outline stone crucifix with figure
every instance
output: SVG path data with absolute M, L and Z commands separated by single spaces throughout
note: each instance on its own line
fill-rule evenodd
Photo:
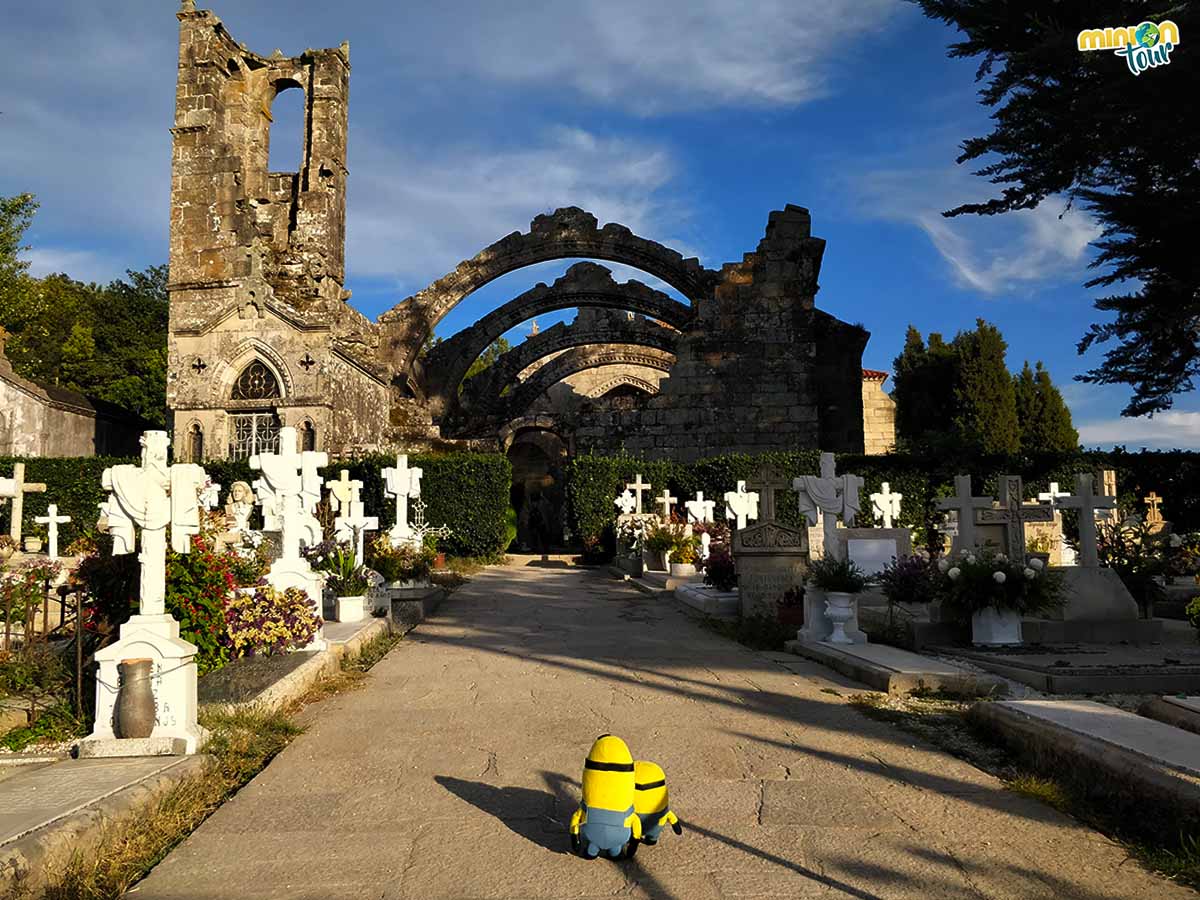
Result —
M 71 516 L 58 516 L 58 508 L 56 504 L 50 504 L 47 509 L 47 515 L 35 517 L 34 522 L 47 525 L 48 543 L 48 555 L 53 559 L 59 557 L 59 525 L 71 522 Z
M 204 732 L 197 724 L 197 675 L 194 657 L 198 648 L 179 638 L 179 623 L 165 611 L 168 528 L 172 550 L 181 554 L 190 552 L 192 537 L 200 532 L 200 492 L 207 480 L 204 470 L 196 464 L 167 465 L 169 440 L 165 431 L 143 433 L 141 465 L 119 465 L 103 470 L 102 487 L 110 493 L 105 507 L 106 527 L 120 531 L 124 539 L 114 543 L 114 553 L 131 552 L 138 536 L 140 569 L 139 612 L 120 627 L 120 640 L 94 654 L 98 664 L 95 732 L 81 743 L 80 756 L 128 755 L 120 746 L 121 726 L 114 716 L 120 686 L 119 665 L 123 660 L 148 658 L 154 661 L 152 681 L 156 710 L 155 724 L 149 739 L 155 746 L 140 749 L 143 754 L 196 752 Z
M 365 532 L 378 530 L 379 522 L 377 517 L 368 517 L 365 513 L 365 506 L 361 499 L 362 481 L 349 479 L 349 470 L 343 469 L 338 480 L 328 482 L 332 510 L 341 514 L 334 521 L 336 539 L 351 544 L 355 547 L 357 563 L 361 565 L 364 560 L 364 544 Z
M 793 479 L 792 488 L 798 493 L 799 511 L 811 524 L 815 524 L 820 513 L 823 523 L 824 553 L 836 555 L 841 551 L 836 536 L 838 517 L 848 527 L 853 526 L 860 509 L 860 495 L 864 482 L 860 476 L 851 474 L 837 475 L 835 456 L 831 453 L 822 453 L 820 459 L 820 474 L 816 476 L 803 476 Z
M 47 486 L 43 483 L 33 483 L 25 481 L 25 463 L 14 463 L 12 478 L 0 478 L 0 503 L 5 499 L 11 499 L 11 509 L 9 533 L 15 543 L 19 545 L 22 537 L 24 495 L 28 493 L 45 493 Z
M 1004 527 L 1004 552 L 1011 560 L 1024 560 L 1026 544 L 1025 537 L 1025 522 L 1054 522 L 1054 511 L 1052 507 L 1036 504 L 1024 504 L 1023 499 L 1023 482 L 1019 475 L 1002 475 L 999 480 L 1000 490 L 999 506 L 989 506 L 976 510 L 976 525 L 998 524 Z
M 705 500 L 703 491 L 697 491 L 694 499 L 685 501 L 684 505 L 687 512 L 687 517 L 689 524 L 698 524 L 702 525 L 714 522 L 715 500 Z M 701 542 L 700 555 L 702 560 L 707 560 L 710 552 L 711 534 L 706 530 L 701 532 L 700 538 Z
M 415 541 L 414 532 L 409 522 L 409 499 L 420 499 L 423 470 L 418 467 L 409 467 L 407 454 L 396 455 L 396 465 L 382 470 L 386 495 L 395 499 L 396 506 L 396 520 L 388 535 L 393 545 L 398 546 Z

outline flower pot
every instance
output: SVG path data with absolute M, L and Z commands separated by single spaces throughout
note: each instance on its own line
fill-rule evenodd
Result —
M 979 646 L 999 646 L 1018 645 L 1022 643 L 1022 621 L 1020 612 L 1005 608 L 998 609 L 990 606 L 972 614 L 972 643 Z
M 335 598 L 336 616 L 338 622 L 355 622 L 363 620 L 365 616 L 365 595 L 354 595 L 352 596 L 339 596 Z
M 679 563 L 671 562 L 669 565 L 669 572 L 672 577 L 692 577 L 696 575 L 696 566 L 692 563 Z
M 26 553 L 37 553 L 41 551 L 43 542 L 41 538 L 33 536 L 26 536 L 23 540 L 23 548 Z
M 126 659 L 120 662 L 120 685 L 115 705 L 114 733 L 120 739 L 142 739 L 150 737 L 153 731 L 156 717 L 155 700 L 151 685 L 153 660 L 149 658 Z
M 855 615 L 853 605 L 856 595 L 843 592 L 826 591 L 826 614 L 832 625 L 832 632 L 825 642 L 832 644 L 850 645 L 855 642 L 845 633 L 845 626 Z
M 444 552 L 438 552 L 434 560 L 433 565 L 433 569 L 446 569 L 446 558 Z
M 5 545 L 6 546 L 0 546 L 0 565 L 3 565 L 13 555 L 14 551 L 13 547 Z

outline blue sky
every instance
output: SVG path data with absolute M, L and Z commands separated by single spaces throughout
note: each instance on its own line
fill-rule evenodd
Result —
M 959 140 L 985 131 L 988 113 L 976 104 L 973 62 L 945 58 L 953 33 L 899 0 L 578 0 L 556 6 L 463 0 L 400 4 L 355 0 L 336 7 L 302 0 L 229 1 L 214 8 L 235 37 L 262 54 L 351 43 L 348 282 L 356 307 L 374 317 L 494 240 L 559 206 L 578 205 L 717 266 L 755 248 L 771 210 L 792 202 L 811 209 L 814 233 L 828 241 L 817 305 L 872 332 L 863 365 L 890 370 L 908 324 L 951 335 L 981 316 L 1000 325 L 1009 343 L 1009 365 L 1043 359 L 1062 388 L 1086 444 L 1200 448 L 1200 399 L 1191 393 L 1155 419 L 1120 420 L 1125 391 L 1071 382 L 1096 359 L 1077 357 L 1074 344 L 1095 316 L 1083 287 L 1095 224 L 1054 200 L 1031 212 L 996 218 L 942 218 L 942 209 L 987 195 L 988 185 L 954 163 Z M 32 270 L 103 281 L 165 260 L 177 27 L 170 2 L 57 0 L 8 15 L 0 41 L 0 142 L 0 195 L 33 190 L 43 204 L 30 237 Z M 552 281 L 571 263 L 561 262 L 509 274 L 462 303 L 438 328 L 448 335 L 537 281 Z M 298 122 L 279 110 L 272 151 L 285 151 Z M 619 279 L 650 277 L 616 266 Z M 574 313 L 539 320 L 543 327 Z

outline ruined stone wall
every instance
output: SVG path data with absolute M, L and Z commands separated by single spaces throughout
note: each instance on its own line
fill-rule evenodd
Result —
M 336 454 L 355 448 L 377 446 L 386 428 L 391 403 L 388 370 L 378 362 L 379 327 L 346 304 L 344 251 L 349 47 L 307 51 L 296 57 L 256 55 L 235 41 L 215 15 L 186 3 L 180 14 L 180 47 L 172 169 L 170 240 L 170 322 L 168 404 L 175 414 L 176 443 L 193 424 L 205 428 L 205 455 L 223 456 L 228 446 L 227 415 L 241 408 L 228 392 L 241 369 L 257 358 L 273 368 L 284 390 L 275 406 L 285 425 L 306 418 L 318 427 L 318 445 Z M 303 134 L 272 133 L 272 108 L 276 96 L 289 89 L 304 92 Z M 270 141 L 300 142 L 303 158 L 298 172 L 268 172 Z
M 884 390 L 887 373 L 871 370 L 864 370 L 862 380 L 862 393 L 865 454 L 880 455 L 892 452 L 895 448 L 895 424 L 896 412 L 894 399 Z

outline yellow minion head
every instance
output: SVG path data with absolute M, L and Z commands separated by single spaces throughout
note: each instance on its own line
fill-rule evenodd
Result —
M 625 811 L 634 805 L 634 764 L 631 753 L 624 741 L 616 736 L 605 734 L 596 739 L 585 761 L 582 779 L 582 801 L 589 808 Z
M 641 760 L 635 762 L 635 794 L 634 799 L 635 811 L 640 815 L 665 812 L 669 807 L 668 790 L 663 769 L 655 763 Z

